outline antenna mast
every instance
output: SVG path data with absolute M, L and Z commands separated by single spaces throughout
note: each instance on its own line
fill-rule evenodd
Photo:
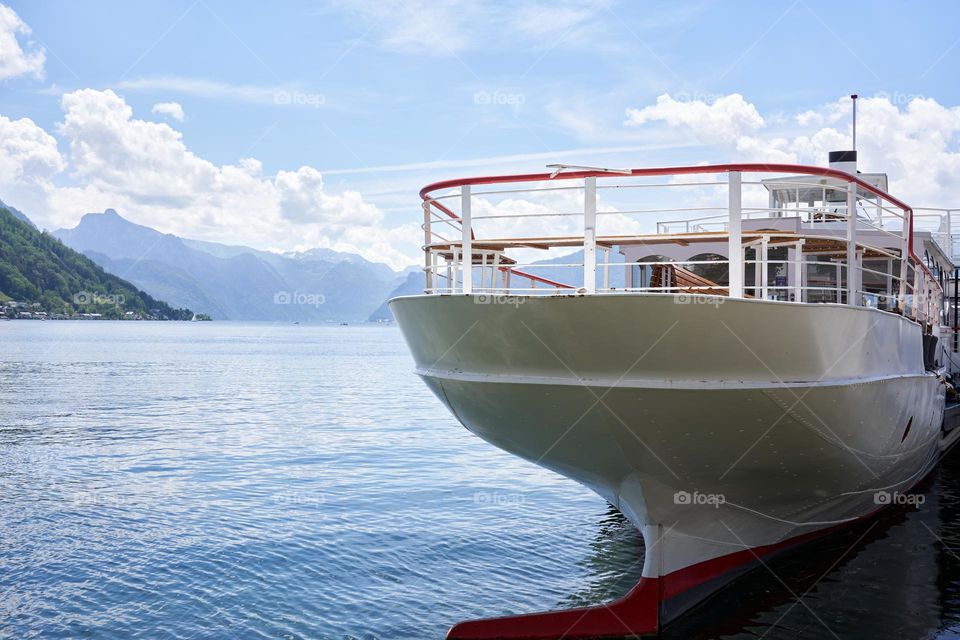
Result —
M 850 97 L 852 101 L 852 150 L 856 151 L 857 147 L 856 140 L 856 117 L 857 113 L 856 108 L 856 103 L 858 96 L 857 94 L 852 94 Z

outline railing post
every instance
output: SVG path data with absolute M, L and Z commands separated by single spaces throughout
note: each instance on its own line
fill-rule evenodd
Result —
M 926 280 L 920 270 L 917 270 L 918 286 L 918 290 L 920 293 L 917 304 L 918 310 L 918 315 L 917 320 L 922 323 L 927 323 L 927 299 Z
M 728 206 L 729 210 L 728 231 L 728 267 L 729 297 L 743 299 L 743 272 L 742 225 L 741 221 L 742 209 L 742 195 L 741 191 L 742 181 L 741 172 L 731 170 L 728 174 Z
M 757 270 L 759 278 L 759 283 L 761 294 L 760 298 L 766 301 L 769 297 L 768 278 L 769 274 L 768 259 L 769 239 L 769 235 L 762 235 L 760 246 L 757 252 L 758 258 L 758 263 Z
M 800 239 L 795 245 L 794 252 L 794 272 L 793 276 L 794 284 L 794 302 L 803 302 L 803 273 L 804 269 L 803 256 L 803 250 L 804 240 Z
M 584 212 L 584 274 L 584 288 L 587 293 L 596 293 L 596 177 L 586 177 L 584 183 L 584 193 L 585 197 Z
M 847 207 L 847 305 L 860 306 L 858 279 L 859 271 L 857 267 L 857 256 L 856 245 L 857 241 L 856 228 L 857 221 L 856 210 L 856 183 L 848 181 Z
M 914 267 L 912 312 L 912 315 L 914 320 L 920 321 L 920 315 L 921 295 L 920 290 L 921 278 L 919 266 Z
M 951 211 L 947 209 L 946 214 L 946 224 L 947 244 L 949 245 L 947 249 L 949 253 L 948 257 L 953 258 L 953 245 L 952 232 L 951 215 Z
M 904 217 L 903 221 L 901 251 L 900 268 L 900 279 L 898 295 L 898 307 L 901 313 L 906 317 L 906 307 L 907 285 L 909 258 L 909 232 L 912 222 L 910 219 L 911 212 L 907 210 L 903 210 Z
M 485 251 L 481 251 L 480 278 L 480 290 L 481 292 L 485 289 L 487 261 L 487 255 Z M 491 286 L 492 288 L 492 281 Z
M 948 240 L 950 246 L 948 251 L 950 252 L 949 257 L 953 260 L 957 254 L 957 253 L 952 232 L 952 216 L 953 210 L 948 210 L 947 214 L 948 226 L 949 229 Z
M 468 184 L 461 187 L 461 213 L 463 265 L 462 290 L 464 294 L 472 294 L 472 270 L 473 262 L 471 208 L 471 188 Z
M 842 263 L 838 258 L 836 261 L 836 287 L 835 291 L 836 297 L 836 303 L 840 304 L 842 300 Z
M 460 250 L 456 247 L 452 247 L 452 279 L 450 282 L 450 292 L 451 294 L 456 292 L 457 287 L 460 276 Z
M 605 246 L 602 251 L 603 255 L 603 266 L 602 289 L 607 291 L 609 288 L 609 272 L 611 248 Z
M 423 249 L 424 253 L 425 273 L 425 293 L 433 293 L 434 267 L 432 259 L 432 253 L 429 247 L 432 241 L 431 230 L 431 215 L 429 202 L 423 202 L 424 218 L 424 245 Z
M 947 316 L 949 323 L 952 327 L 953 331 L 952 343 L 953 349 L 953 353 L 957 353 L 960 348 L 960 336 L 958 336 L 958 329 L 960 326 L 958 315 L 960 312 L 960 269 L 956 268 L 953 273 L 954 279 L 954 287 L 953 304 L 952 311 L 949 305 L 949 301 L 947 301 L 948 314 Z

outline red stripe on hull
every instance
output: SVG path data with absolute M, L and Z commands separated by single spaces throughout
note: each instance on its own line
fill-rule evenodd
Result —
M 621 598 L 606 604 L 589 607 L 468 621 L 456 624 L 447 634 L 447 640 L 536 640 L 641 637 L 658 636 L 660 628 L 754 567 L 761 560 L 858 523 L 877 514 L 884 507 L 851 521 L 793 537 L 778 543 L 755 547 L 702 562 L 680 569 L 660 578 L 643 577 L 631 591 Z M 707 593 L 697 594 L 693 590 L 712 581 L 716 587 Z M 668 612 L 669 618 L 663 619 L 663 611 Z
M 661 578 L 662 583 L 662 599 L 668 600 L 711 580 L 733 573 L 747 565 L 754 564 L 767 557 L 854 524 L 868 518 L 871 514 L 849 522 L 792 537 L 778 543 L 750 548 L 745 550 L 711 559 L 673 572 Z
M 661 610 L 673 610 L 667 603 L 710 581 L 716 581 L 717 588 L 709 593 L 714 593 L 761 559 L 830 533 L 840 527 L 832 527 L 802 535 L 774 544 L 753 548 L 719 557 L 680 569 L 660 578 L 643 577 L 634 588 L 623 597 L 606 604 L 588 607 L 468 621 L 456 624 L 447 634 L 447 640 L 530 640 L 641 637 L 658 635 L 661 625 L 668 624 L 672 619 L 661 620 Z M 705 593 L 694 602 L 689 602 L 679 608 L 682 612 L 709 596 Z
M 528 640 L 554 638 L 575 639 L 635 636 L 657 636 L 659 629 L 659 605 L 660 599 L 658 579 L 643 577 L 630 592 L 620 599 L 599 606 L 462 622 L 451 628 L 447 635 L 447 640 Z

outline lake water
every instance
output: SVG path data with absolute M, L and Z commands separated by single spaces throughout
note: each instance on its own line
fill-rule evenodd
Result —
M 13 322 L 0 325 L 0 638 L 440 638 L 451 624 L 461 619 L 604 602 L 627 591 L 640 576 L 643 540 L 618 512 L 578 485 L 497 450 L 462 429 L 412 372 L 413 364 L 397 328 L 377 326 L 285 326 L 216 323 Z M 953 454 L 928 481 L 925 503 L 914 510 L 899 510 L 777 561 L 753 574 L 670 629 L 667 638 L 950 638 L 960 633 L 960 467 Z

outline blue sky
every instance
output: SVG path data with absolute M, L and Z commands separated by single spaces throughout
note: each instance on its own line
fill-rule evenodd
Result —
M 454 176 L 540 169 L 549 162 L 639 166 L 721 161 L 782 152 L 803 161 L 817 161 L 825 149 L 808 142 L 825 128 L 846 135 L 838 100 L 851 92 L 888 104 L 907 115 L 914 100 L 934 102 L 941 110 L 929 122 L 943 122 L 943 141 L 919 140 L 911 152 L 956 155 L 960 4 L 953 2 L 664 2 L 533 2 L 527 3 L 386 1 L 250 3 L 207 0 L 156 3 L 43 1 L 7 3 L 24 28 L 10 28 L 24 54 L 43 52 L 43 68 L 11 73 L 0 84 L 0 115 L 12 123 L 27 120 L 50 136 L 63 160 L 39 180 L 0 183 L 0 197 L 32 214 L 45 226 L 71 225 L 88 208 L 112 205 L 130 218 L 182 234 L 287 249 L 309 244 L 349 247 L 375 255 L 388 249 L 390 238 L 362 247 L 358 236 L 343 239 L 344 218 L 358 217 L 387 230 L 417 220 L 416 191 L 426 182 Z M 154 179 L 139 170 L 124 178 L 111 174 L 142 160 L 149 151 L 130 148 L 158 134 L 152 145 L 177 144 L 168 132 L 146 128 L 124 134 L 96 103 L 103 94 L 85 94 L 72 125 L 66 126 L 64 96 L 83 90 L 112 91 L 131 112 L 129 119 L 166 125 L 190 155 L 205 162 L 169 195 L 161 187 L 182 177 L 158 174 L 155 189 L 139 188 Z M 229 197 L 278 211 L 260 216 L 285 225 L 275 235 L 244 235 L 241 215 L 216 209 L 227 198 L 219 185 L 206 193 L 203 179 L 219 180 L 246 157 L 261 162 L 254 173 L 270 186 L 248 181 Z M 923 115 L 887 117 L 872 132 L 868 115 L 861 136 L 891 136 L 890 127 L 901 127 L 908 137 L 929 126 Z M 872 160 L 879 165 L 905 149 L 879 144 Z M 947 198 L 939 183 L 918 197 Z M 713 133 L 697 127 L 712 113 L 717 119 Z M 183 120 L 176 109 L 151 111 L 159 103 L 180 104 Z M 312 170 L 278 180 L 278 172 L 295 172 L 302 166 Z M 741 102 L 716 104 L 733 93 L 744 97 Z M 658 110 L 635 114 L 669 96 Z M 167 168 L 193 163 L 172 158 Z M 190 188 L 206 194 L 191 203 Z M 287 188 L 275 197 L 263 190 Z

